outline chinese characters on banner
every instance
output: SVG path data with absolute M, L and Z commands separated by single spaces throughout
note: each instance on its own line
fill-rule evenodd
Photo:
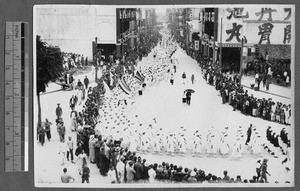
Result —
M 255 6 L 249 7 L 219 8 L 219 29 L 223 28 L 219 33 L 219 39 L 221 39 L 220 37 L 222 34 L 222 44 L 241 44 L 243 39 L 243 43 L 256 44 L 290 44 L 292 39 L 292 21 L 293 9 L 286 5 L 275 6 L 269 5 L 271 6 Z

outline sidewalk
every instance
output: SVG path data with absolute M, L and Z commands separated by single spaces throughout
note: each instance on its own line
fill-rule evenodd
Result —
M 274 84 L 270 84 L 269 90 L 267 92 L 266 90 L 261 83 L 259 91 L 254 91 L 253 89 L 253 92 L 260 92 L 271 95 L 291 100 L 293 97 L 293 93 L 291 88 L 289 87 L 285 87 Z M 251 85 L 249 84 L 254 84 L 255 78 L 251 76 L 242 76 L 241 83 L 245 88 L 250 89 Z M 257 93 L 253 93 L 254 96 Z

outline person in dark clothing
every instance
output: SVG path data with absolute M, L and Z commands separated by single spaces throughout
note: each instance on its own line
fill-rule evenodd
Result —
M 137 162 L 135 162 L 135 164 L 134 163 L 133 169 L 134 169 L 136 173 L 134 175 L 134 180 L 137 181 L 141 180 L 143 177 L 143 167 L 141 163 L 141 158 L 139 157 Z M 135 161 L 136 161 L 136 159 L 135 157 L 134 160 Z
M 38 134 L 39 142 L 40 142 L 42 146 L 44 146 L 45 138 L 45 130 L 43 126 L 39 126 L 38 129 Z
M 271 139 L 271 135 L 272 131 L 270 125 L 267 129 L 266 136 L 268 141 L 272 140 Z
M 186 76 L 185 71 L 182 75 L 183 80 L 183 84 L 185 84 L 186 80 Z
M 48 141 L 50 141 L 51 137 L 51 127 L 52 123 L 47 120 L 49 119 L 45 119 L 45 130 Z
M 87 164 L 84 164 L 82 170 L 82 178 L 81 176 L 82 180 L 82 184 L 83 183 L 86 181 L 88 183 L 89 183 L 90 171 L 90 170 L 87 166 Z
M 109 159 L 106 157 L 105 152 L 103 147 L 101 147 L 100 152 L 100 158 L 99 156 L 100 164 L 100 174 L 104 176 L 107 176 L 107 173 L 109 169 Z
M 262 164 L 260 168 L 261 170 L 261 176 L 260 181 L 265 181 L 263 182 L 268 183 L 267 176 L 268 174 L 270 177 L 269 171 L 268 173 L 267 168 L 268 164 L 267 166 L 268 159 L 264 159 Z
M 80 79 L 78 79 L 77 85 L 80 89 L 82 86 L 82 81 L 81 83 Z
M 59 103 L 57 104 L 56 113 L 57 119 L 61 118 L 62 114 L 62 108 L 61 108 Z
M 144 158 L 142 165 L 143 169 L 142 178 L 145 182 L 148 182 L 149 178 L 149 174 L 148 173 L 149 169 L 148 165 L 145 164 L 146 160 Z
M 78 156 L 81 152 L 82 154 L 82 149 L 83 151 L 81 143 L 79 143 L 78 142 L 77 147 L 75 151 L 75 155 Z
M 84 80 L 85 88 L 86 89 L 87 89 L 89 84 L 89 80 L 86 75 Z
M 190 105 L 191 101 L 191 92 L 187 91 L 189 92 L 186 92 L 186 99 L 187 105 Z
M 278 138 L 279 140 L 279 135 L 276 135 L 274 138 L 274 145 L 275 147 L 279 147 L 279 142 Z
M 74 110 L 76 103 L 76 99 L 74 95 L 70 98 L 69 105 L 72 111 L 73 110 Z
M 250 141 L 251 136 L 252 132 L 252 124 L 250 124 L 250 126 L 247 131 L 247 139 L 245 145 L 249 145 L 248 144 Z
M 194 84 L 195 77 L 194 74 L 192 74 L 191 79 L 192 84 Z
M 74 80 L 74 78 L 72 74 L 70 75 L 69 76 L 69 84 L 72 84 Z

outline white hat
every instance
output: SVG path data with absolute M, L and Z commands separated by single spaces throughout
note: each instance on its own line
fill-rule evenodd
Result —
M 192 177 L 196 176 L 196 172 L 194 171 L 193 170 L 190 174 L 190 176 L 194 176 Z

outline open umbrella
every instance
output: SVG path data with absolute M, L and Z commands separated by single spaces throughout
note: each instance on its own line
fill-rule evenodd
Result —
M 185 92 L 195 93 L 196 92 L 192 89 L 186 89 Z

